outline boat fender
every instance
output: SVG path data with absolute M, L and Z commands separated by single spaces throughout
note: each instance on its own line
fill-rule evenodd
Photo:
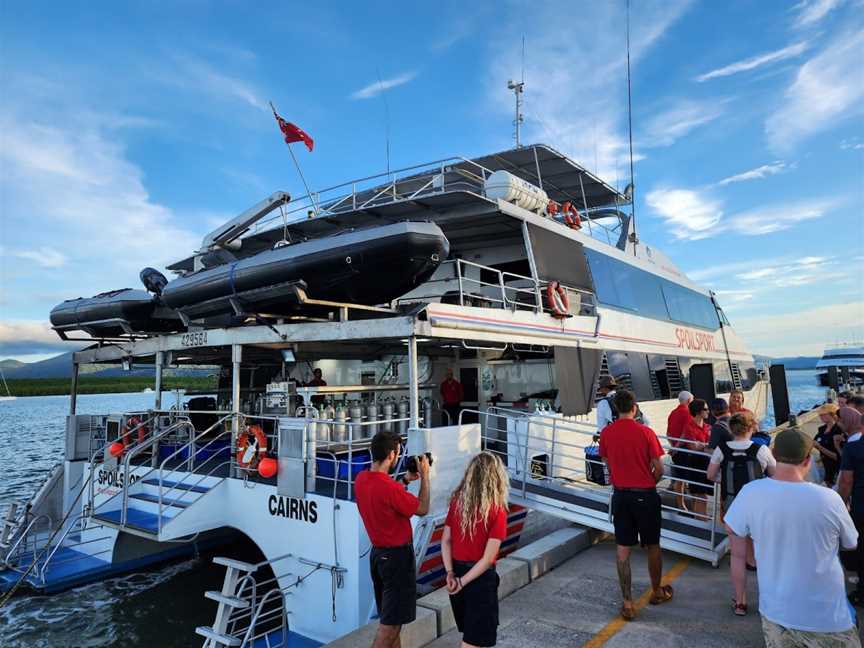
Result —
M 571 202 L 568 201 L 563 204 L 561 210 L 564 218 L 564 222 L 572 229 L 581 229 L 581 218 L 578 212 Z
M 249 467 L 256 467 L 261 460 L 267 457 L 267 439 L 261 427 L 257 425 L 249 425 L 239 436 L 237 446 L 237 460 L 239 465 L 244 468 Z
M 556 281 L 550 281 L 547 286 L 547 302 L 553 316 L 559 318 L 569 317 L 569 299 L 566 290 Z
M 140 271 L 139 277 L 146 290 L 156 295 L 161 295 L 164 288 L 168 282 L 167 278 L 163 274 L 151 267 L 146 267 Z
M 258 467 L 258 471 L 261 477 L 266 478 L 271 478 L 277 474 L 278 470 L 278 463 L 276 459 L 268 457 L 265 457 L 260 460 Z

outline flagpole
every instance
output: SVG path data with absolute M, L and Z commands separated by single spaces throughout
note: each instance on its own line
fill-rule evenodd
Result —
M 312 194 L 298 161 L 291 147 L 291 143 L 286 140 L 286 144 L 293 161 L 312 205 L 313 209 L 313 213 L 317 216 L 319 209 Z M 275 109 L 275 107 L 272 102 L 268 102 L 274 115 L 278 119 L 278 114 Z

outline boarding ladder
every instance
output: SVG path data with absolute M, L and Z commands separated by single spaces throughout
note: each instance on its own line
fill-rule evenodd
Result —
M 200 510 L 204 498 L 218 489 L 232 472 L 232 432 L 225 422 L 239 415 L 231 413 L 222 416 L 202 432 L 197 432 L 188 419 L 178 421 L 125 451 L 119 461 L 128 481 L 133 473 L 138 479 L 122 488 L 118 493 L 93 507 L 93 518 L 102 524 L 153 540 L 162 541 L 173 540 L 215 528 L 212 516 L 191 513 Z M 153 451 L 168 438 L 177 438 L 178 434 L 186 435 L 187 441 L 168 448 L 167 456 L 163 458 Z M 152 468 L 135 464 L 135 459 L 147 451 L 162 460 L 154 459 Z
M 596 427 L 592 424 L 555 414 L 537 412 L 528 414 L 495 407 L 474 413 L 480 418 L 484 448 L 497 454 L 506 464 L 511 483 L 510 502 L 605 532 L 614 531 L 611 505 L 612 487 L 598 482 L 606 481 L 603 464 L 596 452 Z M 716 566 L 728 549 L 728 539 L 712 502 L 718 502 L 719 486 L 713 485 L 713 498 L 709 496 L 706 515 L 690 513 L 677 507 L 669 478 L 670 462 L 667 466 L 667 476 L 657 485 L 663 501 L 662 515 L 661 546 L 665 549 L 707 561 Z M 680 479 L 688 484 L 706 480 L 705 471 L 685 468 L 688 473 Z M 684 503 L 689 507 L 702 496 L 686 494 Z M 667 438 L 657 435 L 661 443 L 668 450 L 669 446 Z M 678 448 L 678 452 L 691 453 Z

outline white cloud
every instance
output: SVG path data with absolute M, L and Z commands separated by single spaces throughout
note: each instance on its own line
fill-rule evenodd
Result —
M 695 191 L 683 189 L 654 189 L 647 194 L 645 200 L 649 207 L 664 220 L 673 236 L 677 239 L 688 239 L 692 240 L 710 237 L 718 232 L 723 213 L 720 202 L 706 197 Z
M 843 0 L 803 0 L 792 9 L 799 11 L 793 24 L 794 27 L 799 28 L 812 26 L 821 20 L 834 9 L 842 4 Z
M 754 169 L 727 177 L 716 183 L 721 186 L 738 182 L 760 179 L 785 172 L 795 168 L 795 164 L 788 164 L 782 161 L 778 161 L 770 164 L 760 166 Z
M 647 147 L 662 146 L 668 146 L 698 127 L 715 120 L 723 114 L 725 99 L 715 99 L 704 101 L 688 100 L 680 100 L 672 107 L 665 111 L 655 115 L 647 120 L 644 127 L 644 134 L 640 139 L 640 143 Z
M 769 145 L 773 150 L 781 152 L 791 150 L 802 140 L 819 132 L 830 128 L 846 117 L 864 112 L 864 70 L 861 64 L 864 59 L 864 30 L 854 32 L 847 32 L 838 36 L 822 51 L 801 66 L 793 83 L 789 86 L 779 107 L 766 121 L 765 128 Z
M 0 358 L 13 357 L 19 358 L 23 356 L 48 353 L 54 355 L 63 351 L 76 350 L 81 347 L 81 343 L 75 343 L 63 342 L 51 328 L 47 321 L 33 320 L 8 320 L 0 322 Z
M 384 92 L 412 81 L 416 76 L 416 72 L 407 72 L 392 78 L 376 81 L 354 92 L 349 96 L 353 99 L 367 99 L 375 97 Z
M 776 356 L 793 355 L 821 355 L 825 346 L 839 339 L 861 339 L 864 335 L 864 301 L 859 300 L 847 303 L 833 303 L 781 314 L 736 318 L 734 325 L 736 332 L 743 337 L 754 352 Z
M 223 99 L 239 101 L 260 110 L 269 112 L 269 106 L 260 96 L 260 91 L 247 81 L 227 74 L 194 57 L 180 54 L 175 54 L 173 58 L 175 65 L 172 70 L 161 73 L 160 79 L 187 89 L 196 90 Z
M 742 72 L 749 71 L 770 64 L 796 57 L 803 53 L 809 47 L 809 43 L 805 41 L 788 46 L 784 48 L 742 60 L 710 71 L 696 77 L 696 82 L 704 82 L 711 79 L 729 76 Z
M 50 247 L 42 246 L 34 250 L 24 250 L 15 252 L 16 257 L 27 259 L 32 261 L 43 268 L 56 268 L 61 267 L 67 263 L 67 256 Z
M 494 36 L 488 46 L 490 65 L 487 90 L 491 106 L 503 117 L 513 114 L 513 95 L 506 87 L 507 79 L 520 79 L 522 67 L 521 42 L 523 34 L 526 40 L 525 75 L 525 123 L 522 136 L 524 142 L 547 142 L 609 181 L 614 182 L 618 174 L 625 175 L 628 163 L 626 80 L 625 3 L 595 2 L 560 4 L 534 3 L 527 12 L 523 5 L 502 4 L 496 12 Z M 631 65 L 637 75 L 639 60 L 659 41 L 690 6 L 690 1 L 645 0 L 633 5 L 633 24 L 640 27 L 632 32 Z M 550 37 L 550 25 L 568 25 L 567 37 Z M 511 145 L 508 130 L 502 128 L 501 141 Z
M 804 221 L 821 218 L 843 202 L 836 198 L 827 198 L 805 202 L 768 205 L 726 216 L 721 201 L 700 190 L 669 188 L 651 190 L 645 197 L 647 204 L 655 214 L 664 220 L 672 235 L 677 239 L 698 240 L 729 232 L 749 236 L 763 235 L 788 229 Z
M 851 138 L 849 139 L 845 139 L 841 141 L 840 146 L 841 150 L 860 150 L 864 149 L 864 144 L 856 138 Z

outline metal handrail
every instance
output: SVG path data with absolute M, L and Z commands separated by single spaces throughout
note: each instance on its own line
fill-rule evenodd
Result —
M 194 432 L 194 427 L 188 418 L 184 418 L 168 427 L 141 443 L 131 448 L 125 455 L 123 461 L 124 471 L 128 478 L 130 474 L 131 459 L 142 451 L 154 445 L 160 440 L 176 429 L 184 427 L 190 427 Z M 128 485 L 122 490 L 121 525 L 125 525 L 127 520 L 129 490 Z
M 87 521 L 87 516 L 81 515 L 76 518 L 66 529 L 63 533 L 60 539 L 56 543 L 42 564 L 42 566 L 39 570 L 38 576 L 44 585 L 45 579 L 45 574 L 49 565 L 57 552 L 61 547 L 69 534 L 76 525 L 83 521 Z M 102 536 L 104 537 L 89 540 L 77 543 L 73 546 L 81 546 L 88 543 L 101 541 L 109 538 L 111 536 Z M 81 532 L 85 531 L 87 526 L 81 528 Z M 103 525 L 96 525 L 101 529 Z M 106 553 L 104 551 L 97 553 Z M 98 554 L 89 554 L 93 556 Z
M 46 514 L 39 514 L 41 515 L 34 516 L 16 540 L 11 546 L 4 559 L 4 563 L 11 566 L 11 558 L 18 548 L 21 542 L 26 539 L 34 525 L 40 520 L 47 520 L 49 533 L 53 525 L 52 518 Z M 34 541 L 34 550 L 33 552 L 35 560 L 35 538 Z
M 288 624 L 287 615 L 284 604 L 284 595 L 281 589 L 276 588 L 269 591 L 262 597 L 256 608 L 254 613 L 251 618 L 245 634 L 241 641 L 241 648 L 248 645 L 250 641 L 258 638 L 253 636 L 253 632 L 257 623 L 261 620 L 261 615 L 265 605 L 270 600 L 275 598 L 277 594 L 282 602 L 280 606 L 281 618 L 281 628 L 283 641 L 287 641 Z M 266 614 L 272 614 L 271 611 Z

